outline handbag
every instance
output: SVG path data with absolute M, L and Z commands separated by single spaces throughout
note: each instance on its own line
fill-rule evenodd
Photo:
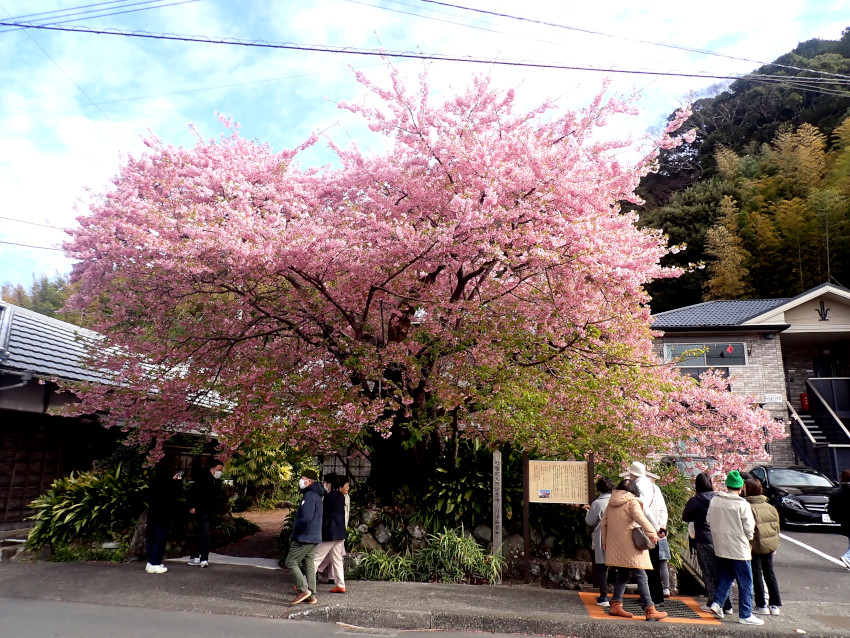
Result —
M 650 540 L 648 536 L 640 526 L 636 526 L 632 528 L 632 537 L 635 548 L 641 551 L 655 548 L 656 543 Z

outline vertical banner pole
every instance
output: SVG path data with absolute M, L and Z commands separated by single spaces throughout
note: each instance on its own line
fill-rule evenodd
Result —
M 595 497 L 595 476 L 594 457 L 594 453 L 590 452 L 588 456 L 587 466 L 588 482 L 588 503 L 592 503 Z
M 529 464 L 528 453 L 524 451 L 523 456 L 523 536 L 524 570 L 524 584 L 530 583 L 530 573 L 531 569 L 530 552 L 529 504 L 530 492 L 530 487 Z
M 502 542 L 503 544 L 502 531 L 503 524 L 502 515 L 503 511 L 502 502 L 502 454 L 500 450 L 495 450 L 493 453 L 493 487 L 492 510 L 492 553 L 497 556 L 502 556 Z

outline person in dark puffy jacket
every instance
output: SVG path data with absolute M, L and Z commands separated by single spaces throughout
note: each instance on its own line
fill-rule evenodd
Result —
M 696 477 L 695 482 L 696 495 L 687 502 L 683 510 L 682 521 L 694 524 L 695 535 L 694 539 L 694 548 L 703 578 L 707 596 L 707 604 L 701 607 L 703 611 L 710 611 L 708 606 L 714 597 L 717 585 L 717 578 L 716 559 L 711 531 L 706 521 L 709 504 L 715 494 L 711 479 L 706 473 L 702 472 Z M 727 600 L 724 605 L 724 611 L 732 611 L 731 601 Z
M 776 509 L 763 494 L 763 488 L 759 479 L 751 478 L 745 481 L 745 486 L 747 495 L 746 500 L 750 503 L 756 523 L 756 532 L 750 544 L 752 551 L 752 565 L 755 606 L 752 613 L 766 615 L 780 615 L 781 601 L 778 584 L 773 567 L 773 555 L 779 546 L 780 518 Z M 769 608 L 765 597 L 764 584 L 766 582 L 769 596 Z
M 842 485 L 830 496 L 827 513 L 830 517 L 841 525 L 842 534 L 848 537 L 848 541 L 850 541 L 850 469 L 846 469 L 841 472 L 840 479 Z M 850 568 L 850 546 L 848 550 L 839 558 L 849 570 Z
M 308 468 L 303 471 L 298 485 L 302 493 L 302 500 L 296 513 L 291 536 L 291 545 L 284 564 L 292 573 L 297 591 L 290 604 L 294 605 L 303 602 L 313 604 L 317 602 L 315 597 L 316 585 L 316 572 L 315 557 L 317 545 L 322 541 L 323 499 L 326 490 L 318 480 L 318 472 Z

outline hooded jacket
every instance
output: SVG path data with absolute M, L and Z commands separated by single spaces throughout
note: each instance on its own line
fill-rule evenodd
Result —
M 291 540 L 306 544 L 317 544 L 322 542 L 322 531 L 323 509 L 322 497 L 325 493 L 325 489 L 318 481 L 314 481 L 302 491 L 303 498 L 298 508 L 293 526 Z
M 711 530 L 706 521 L 709 505 L 716 493 L 712 491 L 698 493 L 685 504 L 681 519 L 685 522 L 690 522 L 694 523 L 695 535 L 694 541 L 698 543 L 709 544 L 713 542 Z
M 638 550 L 634 545 L 631 529 L 638 524 L 652 541 L 658 542 L 657 532 L 644 514 L 641 499 L 624 490 L 613 490 L 601 521 L 601 541 L 605 548 L 606 565 L 640 569 L 652 569 L 648 550 Z
M 710 502 L 707 514 L 706 521 L 710 527 L 714 548 L 715 556 L 735 560 L 751 560 L 752 554 L 749 542 L 754 537 L 755 521 L 750 504 L 739 495 L 733 492 L 717 492 Z
M 657 484 L 653 483 L 648 476 L 639 476 L 635 482 L 641 494 L 640 499 L 643 503 L 645 516 L 656 530 L 666 529 L 668 522 L 668 512 L 663 494 Z
M 769 503 L 767 497 L 763 495 L 747 496 L 746 500 L 750 505 L 754 515 L 757 532 L 750 544 L 753 554 L 768 554 L 777 550 L 779 546 L 780 518 L 778 513 L 774 506 Z
M 605 564 L 605 553 L 602 548 L 601 533 L 601 520 L 610 500 L 611 493 L 601 493 L 593 502 L 585 517 L 585 521 L 587 525 L 593 528 L 592 541 L 592 549 L 594 549 L 594 561 L 598 564 Z

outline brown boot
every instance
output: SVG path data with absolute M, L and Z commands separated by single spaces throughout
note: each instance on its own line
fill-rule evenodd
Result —
M 658 621 L 668 616 L 668 612 L 663 612 L 657 611 L 654 605 L 651 605 L 645 608 L 645 619 L 648 621 Z
M 633 614 L 626 611 L 622 608 L 622 602 L 611 602 L 609 609 L 609 615 L 614 616 L 626 618 L 633 618 Z

